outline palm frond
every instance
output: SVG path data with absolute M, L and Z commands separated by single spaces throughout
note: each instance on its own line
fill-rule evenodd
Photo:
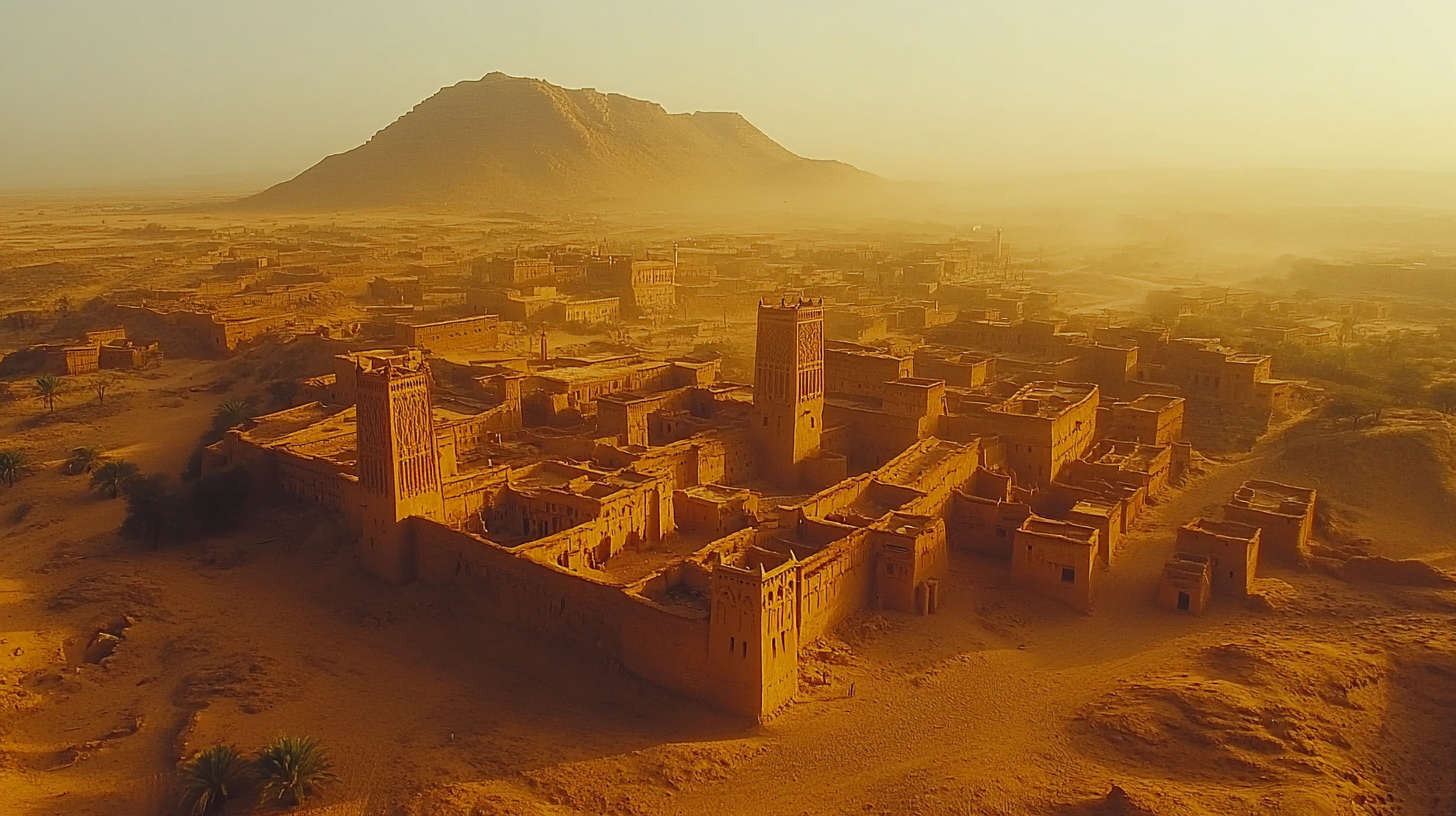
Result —
M 183 804 L 191 816 L 202 816 L 220 811 L 228 801 L 246 792 L 251 780 L 248 771 L 248 764 L 238 750 L 230 745 L 219 743 L 208 747 L 182 766 L 181 773 L 181 783 L 184 797 Z
M 326 752 L 314 738 L 280 735 L 275 741 L 260 751 L 256 763 L 259 779 L 259 798 L 263 803 L 286 806 L 297 805 L 321 792 L 322 788 L 337 780 Z

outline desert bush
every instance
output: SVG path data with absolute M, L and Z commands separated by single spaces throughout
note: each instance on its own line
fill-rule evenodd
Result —
M 109 493 L 114 500 L 131 485 L 140 475 L 140 469 L 133 463 L 119 459 L 102 463 L 93 473 L 91 482 L 93 489 Z
M 332 770 L 332 764 L 324 750 L 314 738 L 280 735 L 275 741 L 261 750 L 255 764 L 258 776 L 260 801 L 265 804 L 287 807 L 296 806 L 321 792 L 323 788 L 337 779 Z
M 153 549 L 159 548 L 163 533 L 176 527 L 183 514 L 182 502 L 178 494 L 166 477 L 157 475 L 140 475 L 129 481 L 125 489 L 127 512 L 121 528 L 122 533 L 131 537 L 148 539 Z
M 1426 394 L 1428 402 L 1444 413 L 1451 413 L 1456 407 L 1456 380 L 1444 380 L 1430 386 Z
M 252 782 L 248 764 L 239 751 L 231 745 L 219 743 L 206 748 L 182 766 L 180 774 L 184 809 L 192 816 L 200 816 L 221 811 L 227 803 L 245 793 Z
M 91 473 L 106 462 L 107 458 L 99 447 L 93 446 L 81 446 L 73 449 L 66 463 L 66 471 L 73 475 L 83 473 Z

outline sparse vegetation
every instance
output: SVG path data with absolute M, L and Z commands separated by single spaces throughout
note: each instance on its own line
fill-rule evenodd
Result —
M 221 812 L 227 803 L 246 793 L 252 781 L 248 763 L 237 749 L 230 745 L 219 743 L 206 748 L 181 767 L 181 781 L 184 809 L 192 816 L 200 816 Z
M 87 383 L 96 399 L 98 405 L 104 405 L 107 397 L 111 393 L 119 386 L 120 378 L 114 374 L 99 374 Z
M 182 504 L 179 496 L 167 478 L 159 475 L 139 475 L 129 481 L 125 490 L 127 512 L 121 528 L 122 534 L 149 540 L 152 549 L 159 548 L 162 534 L 174 525 L 181 514 Z
M 1361 415 L 1373 414 L 1387 407 L 1414 407 L 1428 405 L 1447 411 L 1456 407 L 1456 381 L 1437 380 L 1439 375 L 1456 355 L 1456 344 L 1428 335 L 1409 333 L 1361 340 L 1357 338 L 1340 345 L 1309 347 L 1294 343 L 1271 345 L 1250 342 L 1239 344 L 1250 350 L 1273 355 L 1275 377 L 1306 379 L 1325 386 L 1336 398 L 1357 391 L 1372 402 Z
M 66 471 L 72 475 L 84 473 L 89 474 L 107 462 L 107 458 L 101 448 L 94 446 L 80 446 L 72 449 L 71 453 L 66 462 Z
M 1444 413 L 1450 414 L 1456 407 L 1456 380 L 1444 380 L 1430 386 L 1427 391 L 1427 399 L 1433 406 Z
M 214 413 L 213 422 L 213 430 L 225 431 L 246 423 L 254 417 L 255 412 L 252 400 L 247 398 L 240 399 L 230 399 L 222 403 Z
M 133 463 L 120 459 L 102 462 L 92 475 L 92 488 L 110 494 L 111 498 L 115 499 L 140 477 L 140 469 Z
M 1325 408 L 1325 414 L 1336 419 L 1350 419 L 1352 430 L 1357 429 L 1361 419 L 1374 414 L 1377 419 L 1383 407 L 1379 395 L 1353 388 L 1344 388 L 1334 393 Z
M 34 380 L 34 388 L 37 401 L 45 405 L 49 413 L 54 413 L 56 405 L 67 386 L 64 378 L 54 375 L 44 375 Z
M 23 451 L 13 449 L 0 452 L 0 479 L 4 480 L 8 486 L 13 486 L 27 468 L 27 457 Z
M 201 435 L 184 468 L 182 475 L 183 481 L 193 481 L 201 477 L 202 454 L 205 448 L 223 439 L 227 431 L 248 422 L 256 415 L 255 402 L 251 397 L 225 400 L 214 412 L 211 425 L 208 430 Z
M 275 741 L 260 751 L 256 763 L 259 782 L 259 799 L 264 804 L 285 807 L 294 807 L 317 795 L 337 778 L 332 771 L 332 764 L 324 750 L 314 738 L 280 735 Z

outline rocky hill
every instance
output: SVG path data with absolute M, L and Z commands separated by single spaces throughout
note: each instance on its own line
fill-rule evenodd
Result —
M 240 202 L 251 209 L 322 210 L 440 204 L 458 208 L 542 211 L 617 205 L 693 204 L 698 206 L 733 205 L 816 198 L 865 191 L 880 179 L 841 162 L 803 159 L 778 144 L 735 112 L 668 113 L 655 103 L 589 89 L 565 89 L 540 80 L 496 74 L 444 88 L 355 149 L 326 158 L 297 177 Z

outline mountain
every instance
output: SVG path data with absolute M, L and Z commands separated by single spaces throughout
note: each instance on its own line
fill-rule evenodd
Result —
M 295 178 L 239 202 L 249 208 L 284 210 L 328 210 L 434 204 L 473 209 L 548 210 L 587 208 L 597 205 L 684 203 L 727 206 L 831 197 L 874 188 L 880 179 L 841 162 L 804 159 L 778 144 L 735 112 L 667 113 L 659 104 L 589 89 L 564 89 L 541 80 L 492 74 L 443 89 L 351 151 L 327 157 Z

